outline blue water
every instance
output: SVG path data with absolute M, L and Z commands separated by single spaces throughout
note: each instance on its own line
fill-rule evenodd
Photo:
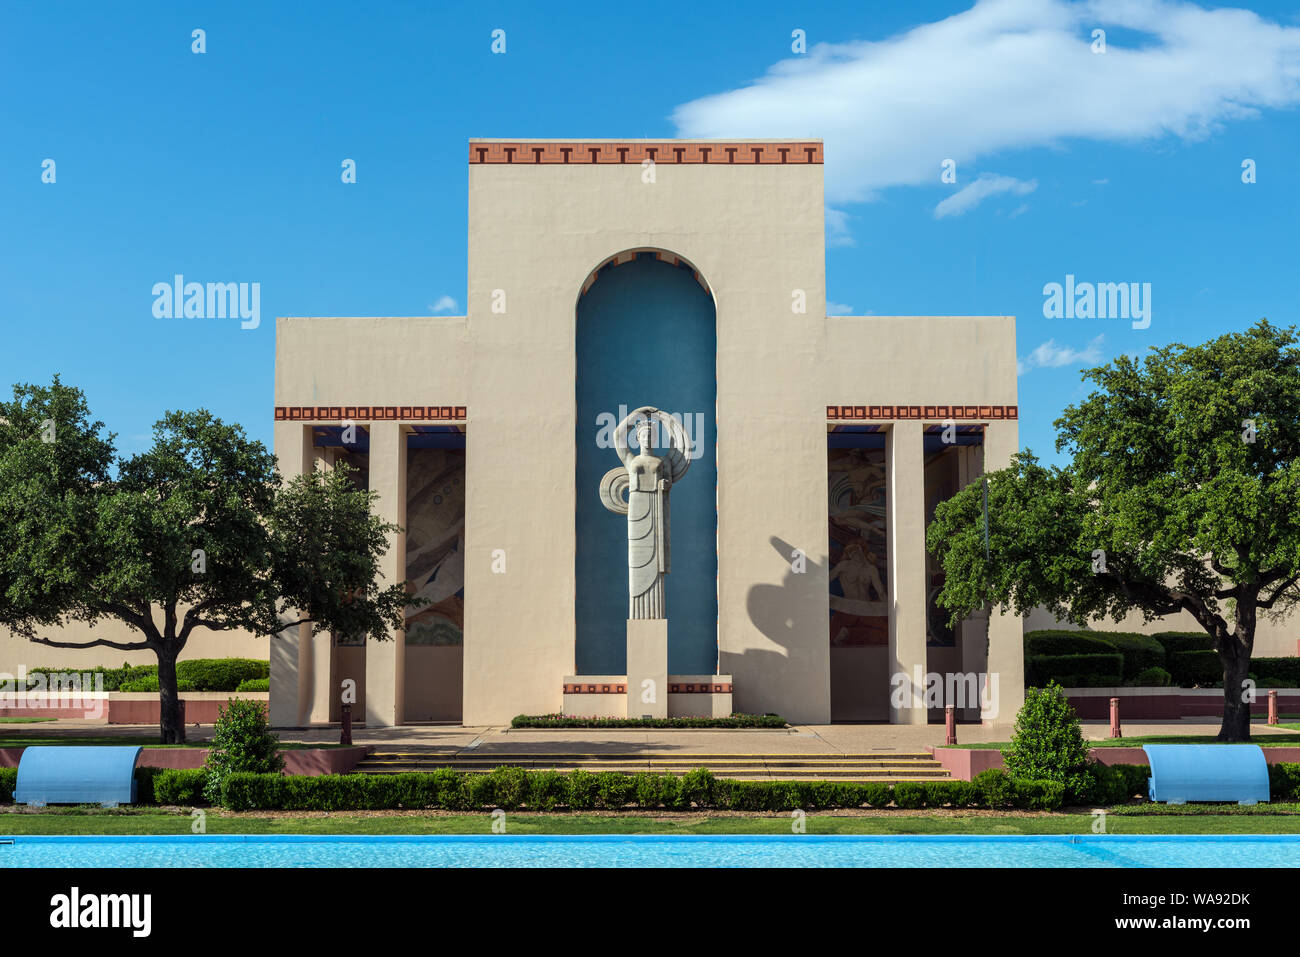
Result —
M 1000 836 L 559 836 L 291 836 L 211 835 L 207 836 L 75 837 L 0 837 L 0 861 L 0 867 L 28 867 L 740 867 L 1300 867 L 1300 835 L 1129 836 L 1122 835 Z

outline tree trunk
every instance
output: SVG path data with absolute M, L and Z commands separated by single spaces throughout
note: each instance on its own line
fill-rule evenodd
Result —
M 1250 719 L 1250 707 L 1246 699 L 1246 681 L 1250 663 L 1250 655 L 1235 637 L 1228 637 L 1223 641 L 1219 654 L 1224 670 L 1224 710 L 1222 724 L 1217 740 L 1230 743 L 1249 742 L 1251 738 Z
M 185 740 L 185 727 L 181 715 L 180 702 L 177 686 L 176 667 L 177 653 L 169 650 L 158 652 L 158 671 L 160 702 L 160 720 L 161 740 L 163 744 L 183 744 Z

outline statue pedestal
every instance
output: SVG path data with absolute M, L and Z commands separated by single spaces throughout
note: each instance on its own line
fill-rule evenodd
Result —
M 627 717 L 632 718 L 651 717 L 668 718 L 667 619 L 628 619 L 627 624 L 626 658 L 627 682 Z

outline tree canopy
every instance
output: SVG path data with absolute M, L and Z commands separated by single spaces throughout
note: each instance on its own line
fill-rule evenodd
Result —
M 1226 670 L 1223 740 L 1249 739 L 1249 706 L 1243 694 L 1259 614 L 1285 612 L 1300 601 L 1300 358 L 1295 328 L 1278 328 L 1262 320 L 1245 332 L 1226 334 L 1202 345 L 1154 347 L 1141 361 L 1125 355 L 1083 373 L 1097 388 L 1057 419 L 1057 451 L 1070 457 L 1065 465 L 1046 467 L 1028 451 L 1014 456 L 1010 466 L 987 474 L 987 559 L 981 483 L 968 486 L 937 508 L 926 542 L 945 568 L 946 581 L 937 602 L 957 620 L 987 604 L 1005 604 L 1022 614 L 1042 605 L 1060 618 L 1082 625 L 1139 611 L 1146 621 L 1185 610 L 1208 632 Z
M 271 637 L 301 622 L 351 638 L 387 639 L 402 623 L 408 599 L 404 581 L 381 587 L 379 567 L 392 527 L 371 512 L 372 494 L 358 488 L 343 467 L 282 480 L 272 453 L 236 425 L 226 424 L 206 411 L 168 412 L 153 428 L 152 444 L 143 452 L 116 458 L 113 435 L 91 417 L 83 394 L 55 378 L 51 386 L 15 385 L 12 401 L 0 402 L 0 624 L 36 643 L 56 647 L 110 647 L 122 650 L 153 650 L 158 656 L 164 740 L 183 740 L 175 689 L 175 661 L 196 629 L 245 631 Z M 42 632 L 76 620 L 93 625 L 109 617 L 128 623 L 140 636 L 131 642 L 99 637 L 84 641 L 53 639 Z

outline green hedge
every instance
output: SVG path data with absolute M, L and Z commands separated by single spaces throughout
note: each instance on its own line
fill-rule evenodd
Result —
M 1166 666 L 1166 653 L 1162 645 L 1154 637 L 1137 633 L 1115 632 L 1108 632 L 1103 635 L 1104 639 L 1120 651 L 1123 656 L 1123 673 L 1126 678 L 1134 677 L 1146 669 Z
M 136 693 L 159 692 L 159 681 L 157 673 L 134 678 L 123 682 L 118 690 L 122 692 Z M 177 692 L 197 691 L 192 682 L 177 678 Z
M 1064 800 L 1064 786 L 1057 782 L 1016 780 L 999 771 L 986 772 L 973 782 L 942 780 L 921 782 L 741 781 L 715 778 L 708 769 L 696 769 L 680 777 L 651 773 L 526 771 L 520 768 L 499 768 L 487 774 L 462 773 L 452 769 L 384 775 L 353 774 L 312 776 L 234 773 L 228 776 L 222 790 L 222 805 L 232 810 L 368 810 L 432 808 L 459 811 L 478 811 L 489 808 L 547 810 L 563 807 L 573 810 L 670 809 L 709 809 L 750 811 L 897 806 L 901 808 L 965 807 L 1057 809 Z
M 243 680 L 269 679 L 269 661 L 240 658 L 221 659 L 192 659 L 177 661 L 178 691 L 235 691 Z M 132 666 L 124 664 L 120 669 L 101 666 L 85 667 L 36 667 L 29 670 L 29 685 L 32 675 L 75 672 L 79 674 L 102 675 L 104 691 L 157 691 L 157 665 Z
M 1300 657 L 1261 657 L 1252 659 L 1249 672 L 1256 676 L 1257 684 L 1263 687 L 1276 687 L 1293 688 L 1300 687 Z
M 1270 793 L 1272 799 L 1280 801 L 1300 801 L 1300 763 L 1281 763 L 1269 765 Z
M 1109 669 L 1097 672 L 1090 666 L 1087 670 L 1075 671 L 1052 668 L 1043 674 L 1041 681 L 1028 683 L 1043 686 L 1053 678 L 1066 687 L 1071 685 L 1064 679 L 1075 678 L 1085 681 L 1084 686 L 1105 684 L 1099 679 L 1119 676 L 1113 684 L 1131 683 L 1140 674 L 1148 669 L 1166 667 L 1166 650 L 1155 637 L 1137 633 L 1054 630 L 1037 630 L 1024 635 L 1026 660 L 1038 657 L 1066 657 L 1120 653 L 1122 657 L 1122 666 L 1119 670 Z
M 1025 633 L 1024 638 L 1025 652 L 1027 656 L 1045 655 L 1049 656 L 1087 654 L 1107 654 L 1115 652 L 1115 646 L 1104 637 L 1088 631 L 1076 630 L 1038 630 Z
M 1203 631 L 1198 632 L 1163 632 L 1157 633 L 1151 636 L 1163 646 L 1167 656 L 1177 652 L 1188 651 L 1213 650 L 1213 642 L 1209 635 Z
M 11 803 L 13 800 L 13 793 L 16 785 L 17 773 L 17 768 L 0 768 L 0 803 Z
M 1121 684 L 1123 672 L 1123 657 L 1117 650 L 1109 653 L 1097 653 L 1050 655 L 1033 655 L 1026 659 L 1026 684 L 1035 687 L 1043 687 L 1054 680 L 1063 687 L 1107 687 Z
M 511 728 L 721 728 L 784 728 L 788 725 L 784 718 L 774 714 L 757 715 L 737 714 L 720 718 L 696 717 L 677 717 L 657 719 L 570 716 L 559 714 L 535 716 L 519 715 L 512 719 Z
M 101 675 L 104 691 L 121 691 L 123 683 L 151 675 L 157 676 L 157 665 L 134 666 L 125 664 L 120 669 L 96 665 L 91 667 L 45 666 L 29 668 L 28 679 L 30 688 L 33 675 L 64 674 L 72 672 L 79 674 Z
M 238 692 L 269 692 L 269 678 L 251 678 L 241 681 L 235 690 Z
M 161 805 L 170 805 L 191 806 L 204 803 L 203 789 L 207 774 L 204 768 L 192 769 L 161 769 L 153 778 L 153 787 L 154 803 Z
M 269 679 L 269 661 L 240 658 L 220 659 L 194 659 L 177 662 L 177 680 L 191 682 L 194 691 L 235 691 L 241 682 L 251 679 Z
M 1171 674 L 1174 685 L 1185 688 L 1222 686 L 1224 672 L 1222 664 L 1217 653 L 1212 650 L 1186 650 L 1169 653 L 1167 668 Z

